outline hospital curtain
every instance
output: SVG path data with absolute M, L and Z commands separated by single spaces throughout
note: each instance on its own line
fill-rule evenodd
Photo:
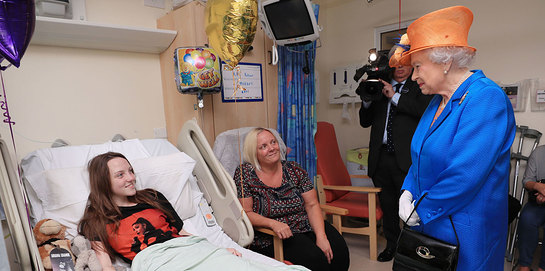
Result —
M 288 47 L 278 46 L 278 53 L 279 57 L 278 68 L 278 93 L 279 97 L 278 114 L 278 130 L 286 144 L 291 150 L 287 157 L 287 161 L 295 161 L 301 165 L 308 173 L 310 179 L 313 180 L 316 173 L 316 154 L 314 142 L 314 135 L 316 131 L 317 122 L 316 117 L 315 94 L 315 71 L 314 71 L 316 48 L 316 42 L 307 45 L 293 46 Z M 313 4 L 314 11 L 317 20 L 320 6 Z M 308 75 L 302 71 L 306 67 L 309 71 Z

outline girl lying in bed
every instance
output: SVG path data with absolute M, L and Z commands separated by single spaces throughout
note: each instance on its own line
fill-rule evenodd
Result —
M 89 162 L 88 168 L 90 179 L 90 191 L 87 207 L 79 225 L 79 233 L 92 240 L 92 246 L 104 270 L 115 270 L 112 264 L 112 259 L 117 255 L 130 264 L 133 270 L 294 270 L 309 270 L 300 266 L 268 266 L 241 258 L 239 252 L 231 248 L 225 249 L 214 246 L 204 238 L 191 235 L 183 230 L 183 222 L 177 214 L 171 205 L 161 193 L 151 189 L 137 191 L 134 184 L 136 180 L 132 167 L 128 160 L 120 153 L 109 152 L 97 156 Z

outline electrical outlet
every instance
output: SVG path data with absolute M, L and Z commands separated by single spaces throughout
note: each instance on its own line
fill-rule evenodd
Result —
M 162 127 L 163 128 L 156 128 L 152 129 L 154 130 L 154 137 L 157 138 L 167 138 L 167 133 L 166 128 Z
M 144 0 L 144 5 L 146 6 L 158 8 L 163 9 L 165 8 L 165 0 Z

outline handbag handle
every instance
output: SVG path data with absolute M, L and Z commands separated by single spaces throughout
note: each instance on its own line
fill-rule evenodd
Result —
M 406 225 L 408 221 L 412 215 L 416 210 L 416 209 L 422 200 L 428 193 L 426 192 L 422 197 L 421 196 L 405 222 Z M 458 244 L 459 247 L 460 245 L 460 244 L 457 233 L 452 220 L 451 215 L 449 215 L 449 217 L 452 227 L 454 231 L 455 236 Z

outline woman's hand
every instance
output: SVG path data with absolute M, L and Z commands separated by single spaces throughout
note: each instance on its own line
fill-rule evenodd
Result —
M 272 224 L 271 228 L 280 239 L 285 239 L 289 238 L 293 236 L 292 232 L 289 226 L 285 223 L 274 220 L 273 224 Z
M 236 256 L 240 257 L 243 255 L 240 252 L 233 248 L 226 248 L 227 252 L 228 251 L 232 254 Z
M 416 211 L 412 212 L 414 208 L 414 203 L 412 194 L 407 190 L 404 190 L 404 191 L 400 197 L 399 202 L 399 217 L 410 226 L 417 226 L 421 224 L 417 223 L 421 220 L 420 219 Z
M 328 261 L 328 263 L 331 263 L 331 261 L 333 258 L 333 253 L 328 240 L 327 237 L 323 236 L 325 237 L 319 238 L 317 237 L 316 241 L 316 245 L 322 250 Z

